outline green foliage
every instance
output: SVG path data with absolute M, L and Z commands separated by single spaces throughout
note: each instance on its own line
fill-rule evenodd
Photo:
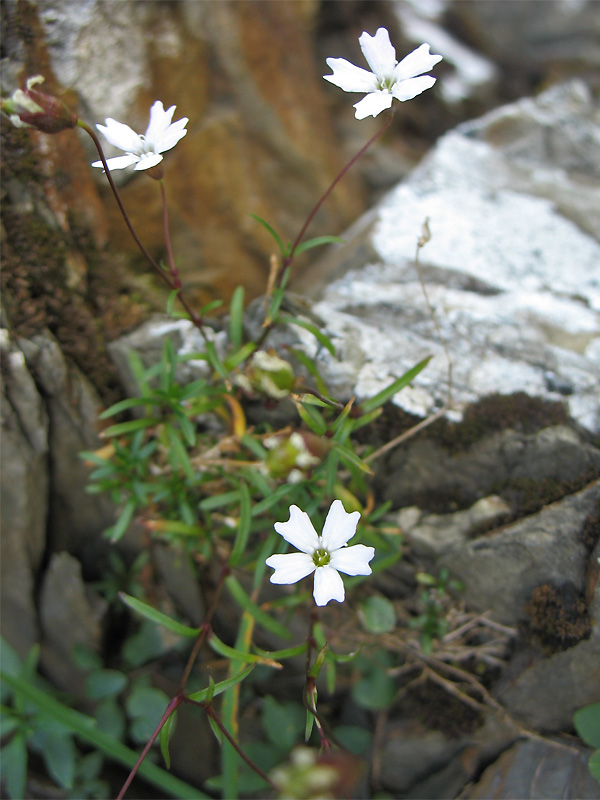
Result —
M 245 338 L 244 293 L 240 287 L 233 294 L 225 327 L 229 339 L 226 347 L 204 327 L 204 346 L 200 352 L 179 354 L 167 336 L 159 362 L 147 367 L 134 352 L 129 361 L 138 386 L 138 396 L 125 399 L 103 412 L 105 447 L 81 455 L 91 467 L 89 492 L 107 492 L 120 510 L 115 523 L 105 534 L 113 543 L 123 538 L 134 519 L 140 520 L 150 537 L 177 549 L 202 581 L 212 565 L 220 564 L 224 574 L 219 587 L 240 623 L 233 643 L 215 634 L 208 621 L 198 628 L 160 609 L 145 596 L 140 576 L 151 556 L 146 552 L 128 567 L 117 554 L 110 556 L 109 570 L 98 587 L 115 608 L 128 608 L 137 624 L 122 644 L 118 662 L 109 669 L 89 656 L 83 657 L 88 698 L 95 703 L 97 750 L 109 756 L 106 741 L 122 743 L 125 736 L 141 745 L 156 733 L 163 760 L 169 767 L 171 739 L 181 701 L 204 707 L 221 751 L 222 772 L 206 785 L 232 799 L 241 791 L 264 791 L 265 779 L 254 773 L 232 745 L 226 732 L 237 735 L 242 684 L 254 669 L 283 669 L 285 660 L 300 657 L 308 660 L 304 707 L 266 697 L 261 711 L 266 741 L 249 743 L 257 764 L 267 771 L 284 761 L 303 736 L 307 741 L 319 723 L 317 682 L 334 693 L 339 670 L 352 671 L 354 700 L 371 711 L 387 707 L 396 693 L 387 653 L 338 653 L 328 646 L 325 631 L 319 623 L 312 626 L 316 647 L 292 639 L 287 616 L 310 599 L 304 585 L 262 604 L 259 591 L 267 576 L 265 558 L 287 546 L 273 531 L 273 522 L 287 520 L 292 503 L 310 515 L 318 529 L 333 498 L 342 499 L 346 508 L 361 511 L 360 538 L 377 549 L 372 572 L 385 570 L 401 556 L 398 535 L 389 536 L 385 521 L 386 506 L 366 512 L 372 470 L 364 460 L 367 450 L 355 441 L 355 432 L 377 420 L 383 404 L 409 384 L 430 360 L 426 358 L 371 399 L 343 404 L 332 396 L 317 367 L 321 353 L 335 358 L 336 348 L 324 329 L 300 312 L 291 313 L 284 301 L 293 255 L 340 240 L 336 237 L 316 237 L 292 248 L 265 220 L 254 217 L 273 237 L 283 261 L 269 288 L 263 334 L 256 342 Z M 169 650 L 188 648 L 200 640 L 228 665 L 223 674 L 200 681 L 186 673 L 190 685 L 175 701 L 149 683 L 145 670 Z M 369 634 L 390 633 L 396 622 L 395 608 L 385 597 L 371 596 L 361 602 L 358 616 Z M 246 398 L 269 407 L 285 398 L 296 415 L 280 428 L 266 421 L 250 427 L 246 420 Z M 305 346 L 278 353 L 264 347 L 273 328 L 284 325 L 303 329 L 314 337 L 313 352 Z M 75 785 L 80 758 L 68 759 L 66 743 L 52 765 L 53 774 Z M 269 653 L 253 644 L 254 635 L 274 637 L 290 645 Z M 359 753 L 370 745 L 364 731 L 351 728 L 342 733 Z M 365 581 L 365 576 L 344 579 L 349 593 Z M 181 290 L 172 290 L 166 309 L 171 316 Z M 19 784 L 18 759 L 10 781 Z M 428 616 L 421 635 L 432 635 Z M 131 671 L 142 669 L 134 680 Z
M 578 735 L 590 747 L 595 748 L 588 761 L 588 767 L 592 776 L 600 783 L 600 701 L 581 708 L 576 711 L 573 718 L 573 722 Z
M 360 614 L 360 618 L 365 630 L 371 633 L 386 633 L 390 631 L 395 627 L 396 621 L 396 613 L 393 604 L 384 597 L 376 595 L 372 595 L 365 600 L 361 605 Z
M 387 672 L 393 665 L 393 660 L 391 654 L 384 650 L 376 650 L 368 655 L 359 655 L 354 663 L 356 667 L 361 673 L 359 678 L 352 687 L 352 695 L 355 702 L 360 706 L 366 709 L 375 711 L 384 709 L 392 703 L 397 691 L 395 682 Z
M 22 664 L 10 646 L 2 640 L 2 670 L 0 676 L 3 704 L 3 754 L 0 773 L 9 797 L 14 800 L 25 797 L 28 754 L 29 749 L 40 755 L 51 779 L 72 798 L 104 798 L 110 796 L 109 786 L 99 777 L 106 757 L 130 768 L 137 762 L 137 753 L 122 743 L 124 729 L 114 718 L 119 718 L 120 710 L 114 701 L 114 695 L 123 688 L 125 679 L 115 680 L 117 672 L 101 669 L 96 672 L 97 680 L 91 684 L 100 688 L 103 698 L 98 705 L 96 717 L 89 716 L 69 707 L 54 696 L 54 692 L 36 673 L 38 649 L 34 648 Z M 207 796 L 146 760 L 140 769 L 140 774 L 171 798 L 203 798 Z M 150 705 L 146 694 L 143 713 L 134 692 L 129 701 L 139 716 L 148 719 Z M 83 755 L 80 744 L 95 748 L 93 753 Z M 161 692 L 161 701 L 166 705 L 168 698 Z M 156 701 L 151 712 L 156 711 Z
M 417 578 L 420 584 L 426 587 L 419 595 L 419 603 L 423 611 L 409 621 L 409 625 L 421 633 L 421 646 L 425 653 L 431 653 L 434 640 L 440 639 L 448 632 L 449 626 L 446 615 L 451 600 L 449 591 L 462 591 L 463 586 L 460 582 L 450 578 L 448 570 L 444 568 L 440 572 L 437 578 L 427 573 L 418 573 Z

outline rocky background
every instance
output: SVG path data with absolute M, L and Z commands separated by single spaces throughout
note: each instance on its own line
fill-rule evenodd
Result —
M 190 295 L 197 304 L 228 295 L 241 282 L 252 299 L 263 292 L 272 244 L 248 213 L 264 216 L 290 240 L 343 164 L 378 128 L 378 120 L 355 121 L 349 96 L 322 81 L 327 55 L 361 63 L 356 36 L 386 25 L 400 55 L 426 40 L 442 56 L 436 88 L 400 108 L 388 133 L 341 184 L 314 222 L 311 235 L 345 232 L 345 242 L 322 257 L 298 260 L 295 289 L 309 298 L 310 312 L 338 346 L 339 358 L 321 357 L 321 370 L 339 397 L 371 395 L 429 353 L 435 357 L 416 383 L 393 399 L 376 433 L 380 446 L 439 411 L 437 422 L 376 460 L 379 497 L 391 500 L 407 546 L 404 560 L 379 588 L 400 607 L 415 596 L 417 571 L 446 569 L 462 582 L 465 613 L 482 614 L 501 627 L 502 666 L 489 686 L 490 700 L 471 723 L 457 727 L 422 713 L 428 697 L 374 716 L 378 736 L 370 784 L 397 797 L 599 797 L 585 766 L 587 753 L 572 736 L 573 710 L 600 699 L 599 549 L 600 523 L 600 83 L 600 5 L 594 0 L 411 2 L 313 0 L 152 2 L 42 1 L 3 3 L 3 91 L 11 91 L 24 76 L 39 73 L 86 121 L 99 123 L 108 115 L 143 130 L 156 97 L 190 119 L 188 136 L 165 158 L 174 248 Z M 2 119 L 3 264 L 2 355 L 2 633 L 22 657 L 36 641 L 43 644 L 43 670 L 58 687 L 73 690 L 81 676 L 72 664 L 72 646 L 78 642 L 100 650 L 108 625 L 106 604 L 92 587 L 108 554 L 101 532 L 114 518 L 108 499 L 84 493 L 87 477 L 77 453 L 99 446 L 97 412 L 127 391 L 123 352 L 157 352 L 165 325 L 140 325 L 165 299 L 141 264 L 82 135 L 68 131 L 52 138 L 14 129 Z M 142 175 L 122 175 L 123 198 L 143 241 L 158 259 L 163 256 L 158 187 Z M 164 585 L 193 621 L 198 594 L 163 555 Z M 414 263 L 415 247 L 427 217 L 432 237 Z M 170 331 L 185 346 L 185 324 Z M 181 768 L 196 781 L 192 758 Z

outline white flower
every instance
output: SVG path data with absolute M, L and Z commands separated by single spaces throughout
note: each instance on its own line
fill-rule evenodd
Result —
M 442 56 L 429 54 L 429 44 L 423 44 L 398 63 L 395 50 L 391 43 L 387 29 L 379 28 L 374 37 L 365 32 L 359 37 L 360 46 L 372 72 L 360 68 L 341 58 L 329 58 L 325 61 L 335 74 L 322 77 L 347 92 L 367 92 L 366 96 L 354 105 L 357 119 L 363 119 L 369 115 L 376 116 L 382 111 L 391 107 L 394 98 L 400 101 L 405 101 L 413 98 L 432 86 L 436 79 L 428 75 L 422 75 L 442 59 Z
M 165 111 L 162 102 L 156 101 L 151 108 L 149 125 L 144 135 L 135 133 L 129 126 L 108 117 L 105 121 L 107 126 L 97 125 L 96 127 L 112 145 L 126 152 L 126 155 L 108 159 L 107 163 L 110 170 L 121 169 L 134 165 L 134 170 L 143 170 L 152 168 L 161 162 L 163 158 L 162 153 L 174 147 L 186 134 L 185 126 L 189 118 L 183 118 L 171 124 L 171 122 L 176 106 L 172 106 Z M 102 161 L 95 161 L 91 166 L 103 168 Z
M 314 572 L 314 596 L 317 606 L 324 606 L 332 599 L 343 602 L 346 593 L 339 571 L 351 576 L 372 574 L 369 563 L 374 556 L 375 548 L 362 545 L 347 546 L 347 542 L 354 536 L 360 516 L 359 512 L 347 513 L 340 500 L 335 500 L 330 507 L 321 536 L 317 534 L 307 514 L 294 505 L 290 506 L 289 522 L 275 523 L 275 530 L 288 542 L 302 552 L 270 556 L 265 563 L 275 570 L 270 579 L 273 584 L 292 584 Z

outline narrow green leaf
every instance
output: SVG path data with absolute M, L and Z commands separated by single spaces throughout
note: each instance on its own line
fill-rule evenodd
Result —
M 235 490 L 212 496 L 204 499 L 199 504 L 200 508 L 205 511 L 210 511 L 225 506 L 231 505 L 239 500 L 240 496 L 240 489 Z
M 137 507 L 137 502 L 135 498 L 130 498 L 127 503 L 114 526 L 108 529 L 107 534 L 112 542 L 118 541 L 125 533 L 133 517 L 133 515 Z
M 244 292 L 244 287 L 240 285 L 236 287 L 233 293 L 230 304 L 230 311 L 229 332 L 231 343 L 236 350 L 241 347 L 243 335 L 243 324 L 244 302 L 245 293 Z
M 218 355 L 214 342 L 210 340 L 206 342 L 206 351 L 209 362 L 212 367 L 223 380 L 228 380 L 229 376 L 226 368 Z
M 369 412 L 381 406 L 411 382 L 427 365 L 433 356 L 428 356 L 391 384 L 371 398 L 361 403 L 361 407 L 364 412 Z
M 257 623 L 273 633 L 285 639 L 290 639 L 291 635 L 287 628 L 257 606 L 246 593 L 239 582 L 232 575 L 228 575 L 225 582 L 229 592 L 239 605 L 253 617 Z
M 15 691 L 47 713 L 85 741 L 109 757 L 131 769 L 138 761 L 138 753 L 129 748 L 98 730 L 95 719 L 65 706 L 46 693 L 20 678 L 0 673 L 0 678 L 11 686 Z M 208 796 L 158 767 L 146 759 L 139 768 L 139 774 L 170 796 L 184 800 L 208 800 Z M 23 792 L 15 797 L 24 797 Z
M 149 400 L 146 398 L 137 397 L 135 398 L 128 398 L 117 403 L 107 409 L 99 415 L 99 419 L 106 419 L 112 416 L 114 416 L 122 412 L 131 408 L 143 405 L 149 405 Z
M 212 693 L 211 697 L 216 696 L 226 691 L 244 680 L 252 671 L 256 665 L 252 663 L 234 676 L 216 684 L 212 688 Z M 209 692 L 209 687 L 199 691 L 188 695 L 189 699 L 199 703 L 206 703 Z
M 294 348 L 289 348 L 289 352 L 303 365 L 316 381 L 318 391 L 324 396 L 328 396 L 328 390 L 324 380 L 321 376 L 316 364 L 314 360 L 300 349 Z
M 175 289 L 170 292 L 167 302 L 166 313 L 168 316 L 172 316 L 175 302 L 181 290 L 182 289 Z
M 327 423 L 319 412 L 314 407 L 306 405 L 298 400 L 296 407 L 300 416 L 305 423 L 312 431 L 321 436 L 324 435 L 327 430 Z
M 303 319 L 285 314 L 286 315 L 282 315 L 282 322 L 294 324 L 307 330 L 335 357 L 335 348 L 328 336 L 319 328 L 315 325 Z
M 26 796 L 25 790 L 26 786 L 27 760 L 28 760 L 26 738 L 23 733 L 17 733 L 13 738 L 2 747 L 2 759 L 0 762 L 0 774 L 6 787 L 8 795 L 12 800 L 20 800 Z
M 325 644 L 320 651 L 315 659 L 313 664 L 308 673 L 308 676 L 317 679 L 319 675 L 324 662 L 327 651 L 327 644 Z
M 229 560 L 230 566 L 238 566 L 245 553 L 248 541 L 252 516 L 251 501 L 250 493 L 247 484 L 241 482 L 240 487 L 240 512 L 235 541 Z
M 304 738 L 306 743 L 310 738 L 315 721 L 315 717 L 313 713 L 307 709 L 306 712 L 306 717 L 305 734 Z M 315 689 L 314 696 L 316 700 L 317 693 Z
M 277 661 L 297 656 L 306 652 L 307 647 L 307 643 L 305 642 L 295 647 L 274 651 L 266 651 L 254 645 L 256 652 L 264 658 L 272 659 Z
M 170 743 L 170 739 L 175 727 L 176 717 L 176 712 L 175 710 L 168 718 L 161 729 L 159 737 L 160 748 L 167 770 L 171 767 L 170 751 L 169 747 Z
M 173 455 L 187 477 L 191 482 L 195 481 L 196 476 L 192 466 L 186 449 L 178 433 L 174 428 L 171 423 L 166 423 L 165 427 L 172 450 Z
M 310 249 L 329 244 L 338 243 L 345 243 L 344 239 L 338 236 L 332 235 L 323 235 L 325 236 L 316 237 L 306 241 L 295 248 L 293 256 L 298 256 L 303 252 Z
M 137 352 L 133 349 L 128 352 L 128 359 L 131 370 L 142 395 L 146 396 L 149 392 L 148 379 L 146 375 L 146 368 L 141 358 Z
M 252 508 L 252 516 L 258 516 L 268 510 L 273 506 L 280 502 L 284 498 L 288 496 L 290 492 L 290 488 L 288 484 L 286 484 L 279 487 L 263 499 L 254 504 Z
M 198 316 L 203 317 L 209 314 L 213 311 L 219 308 L 223 305 L 223 301 L 219 299 L 215 299 L 206 304 L 198 311 Z
M 107 437 L 119 436 L 136 431 L 148 428 L 153 427 L 160 423 L 162 419 L 155 417 L 138 419 L 116 424 L 109 427 L 103 431 L 102 436 L 106 438 Z
M 253 213 L 250 213 L 250 216 L 254 219 L 268 231 L 275 241 L 280 250 L 281 254 L 285 256 L 285 247 L 281 238 L 274 229 L 268 222 L 257 215 Z
M 224 364 L 227 370 L 231 371 L 247 359 L 255 351 L 257 346 L 255 342 L 249 342 L 241 346 L 239 350 L 226 358 Z
M 247 652 L 239 651 L 223 643 L 213 632 L 208 639 L 208 644 L 215 652 L 232 660 L 241 661 L 245 663 L 259 663 L 268 666 L 282 669 L 282 665 L 269 657 L 252 654 Z
M 209 716 L 208 717 L 209 724 L 216 739 L 218 743 L 221 748 L 223 745 L 223 734 L 221 730 L 216 722 L 213 717 Z
M 348 464 L 356 467 L 363 472 L 369 474 L 373 474 L 373 471 L 369 465 L 363 462 L 357 454 L 352 450 L 342 445 L 338 442 L 335 442 L 334 447 L 341 460 Z
M 123 592 L 119 592 L 119 597 L 125 604 L 144 617 L 180 635 L 188 637 L 194 637 L 198 636 L 200 632 L 200 628 L 193 628 L 184 625 L 171 618 L 149 605 Z

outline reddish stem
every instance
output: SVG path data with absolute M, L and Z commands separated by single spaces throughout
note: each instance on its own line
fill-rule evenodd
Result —
M 163 221 L 166 247 L 170 271 L 174 287 L 180 289 L 182 285 L 177 268 L 176 267 L 171 247 L 170 232 L 168 218 L 168 210 L 166 198 L 166 192 L 163 178 L 160 180 L 161 196 L 163 208 Z
M 77 125 L 83 129 L 92 139 L 102 162 L 107 179 L 124 220 L 136 244 L 149 263 L 171 290 L 181 290 L 181 282 L 176 286 L 143 245 L 137 234 L 125 209 L 109 169 L 99 140 L 92 128 L 82 120 L 78 120 Z M 178 298 L 194 325 L 205 338 L 202 321 L 179 291 Z
M 161 729 L 178 706 L 182 703 L 184 699 L 182 695 L 176 695 L 169 703 L 162 717 L 149 740 L 146 744 L 119 793 L 116 800 L 122 800 L 125 794 L 137 772 L 154 742 L 160 733 Z
M 289 256 L 283 259 L 282 266 L 282 270 L 289 266 L 293 260 L 295 251 L 296 250 L 313 219 L 320 208 L 336 186 L 349 170 L 369 148 L 385 131 L 389 126 L 393 116 L 393 111 L 384 124 L 350 160 L 337 176 L 310 213 L 291 247 Z

